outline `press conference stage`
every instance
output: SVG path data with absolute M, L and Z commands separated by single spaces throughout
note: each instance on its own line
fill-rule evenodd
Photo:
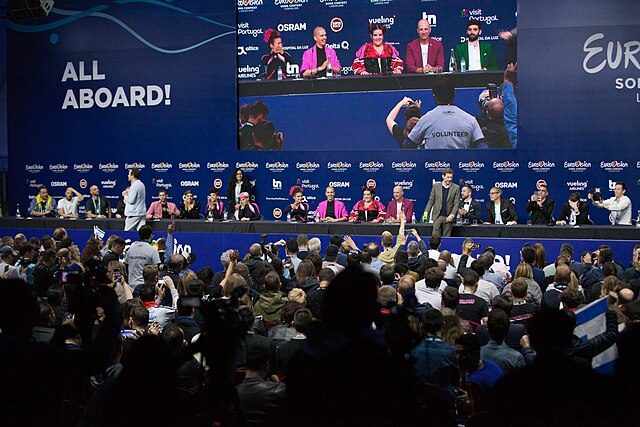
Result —
M 203 233 L 214 235 L 221 234 L 295 234 L 304 233 L 310 236 L 329 236 L 335 234 L 361 236 L 379 236 L 386 229 L 396 234 L 400 225 L 394 224 L 352 223 L 348 222 L 336 223 L 290 223 L 282 221 L 246 221 L 210 222 L 203 220 L 174 220 L 176 232 Z M 496 238 L 507 239 L 556 239 L 568 241 L 585 240 L 640 241 L 640 228 L 629 226 L 585 226 L 573 227 L 551 226 L 517 225 L 510 226 L 485 224 L 453 227 L 452 237 Z M 8 217 L 0 219 L 0 229 L 41 229 L 44 234 L 52 232 L 56 227 L 63 227 L 69 230 L 92 230 L 95 225 L 105 231 L 122 231 L 124 227 L 124 219 L 112 219 L 74 220 L 51 218 L 37 218 L 19 219 Z M 407 229 L 416 229 L 421 236 L 431 236 L 432 224 L 406 224 Z M 166 232 L 170 220 L 158 220 L 146 222 L 157 232 Z

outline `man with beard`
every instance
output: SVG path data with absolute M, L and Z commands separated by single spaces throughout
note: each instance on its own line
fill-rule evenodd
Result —
M 91 196 L 87 202 L 85 207 L 87 218 L 111 218 L 111 209 L 109 201 L 104 196 L 100 196 L 100 191 L 98 185 L 94 185 L 90 187 L 90 194 Z
M 61 218 L 78 218 L 78 203 L 82 202 L 84 198 L 81 194 L 72 187 L 68 187 L 65 192 L 65 197 L 58 201 L 57 207 L 58 209 L 58 213 Z
M 481 70 L 498 70 L 495 54 L 490 43 L 479 42 L 479 37 L 482 32 L 481 22 L 475 19 L 470 19 L 467 23 L 467 32 L 468 41 L 457 45 L 454 50 L 454 54 L 457 68 L 456 71 L 461 71 L 460 62 L 463 57 L 466 62 L 466 68 L 468 71 Z

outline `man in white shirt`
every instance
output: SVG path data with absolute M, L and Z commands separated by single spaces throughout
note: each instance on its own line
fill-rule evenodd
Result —
M 605 208 L 611 211 L 609 218 L 612 225 L 631 225 L 632 211 L 632 205 L 630 199 L 625 195 L 626 191 L 626 184 L 622 182 L 616 182 L 614 192 L 615 196 L 606 200 L 593 201 L 591 192 L 588 196 L 596 207 Z
M 480 42 L 479 38 L 482 32 L 482 26 L 481 22 L 475 19 L 470 19 L 467 23 L 467 28 L 466 30 L 468 41 L 457 45 L 454 50 L 454 54 L 456 63 L 457 71 L 461 71 L 461 61 L 464 57 L 466 64 L 466 70 L 470 71 L 479 70 L 498 70 L 496 57 L 490 43 Z
M 58 213 L 61 218 L 78 218 L 78 204 L 83 201 L 84 197 L 77 191 L 73 187 L 68 187 L 65 192 L 65 197 L 59 200 L 57 205 Z

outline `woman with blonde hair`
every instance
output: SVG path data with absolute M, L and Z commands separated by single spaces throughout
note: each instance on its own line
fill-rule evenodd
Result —
M 527 283 L 527 294 L 525 297 L 526 302 L 535 303 L 539 305 L 542 299 L 542 292 L 540 286 L 533 279 L 533 272 L 531 266 L 523 262 L 516 269 L 514 279 L 519 278 L 524 278 Z M 502 295 L 507 296 L 510 300 L 513 298 L 511 290 L 511 283 L 505 286 Z
M 443 322 L 444 324 L 440 332 L 443 340 L 452 345 L 455 345 L 455 341 L 458 337 L 462 336 L 465 332 L 462 326 L 462 322 L 460 318 L 455 311 L 449 308 L 444 308 L 441 310 L 443 317 Z

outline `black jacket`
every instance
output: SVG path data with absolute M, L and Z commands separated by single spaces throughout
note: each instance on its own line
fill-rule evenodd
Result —
M 463 222 L 467 221 L 473 225 L 474 220 L 481 224 L 482 218 L 481 206 L 480 202 L 472 199 L 469 210 L 462 218 Z M 461 209 L 464 205 L 464 202 L 461 200 L 460 205 Z
M 545 225 L 549 224 L 552 220 L 556 202 L 548 198 L 547 197 L 540 207 L 537 202 L 533 201 L 529 201 L 526 207 L 526 212 L 530 214 L 531 224 Z
M 510 221 L 518 222 L 518 218 L 515 207 L 511 201 L 503 198 L 500 198 L 500 210 L 503 224 L 505 224 Z M 486 222 L 491 223 L 495 223 L 495 216 L 493 203 L 489 202 L 486 206 Z
M 589 218 L 589 204 L 579 201 L 578 204 L 579 213 L 576 218 L 576 225 L 588 224 L 592 224 L 592 222 Z M 557 219 L 558 221 L 562 220 L 567 222 L 568 225 L 571 212 L 571 208 L 568 202 L 563 205 L 563 206 Z

